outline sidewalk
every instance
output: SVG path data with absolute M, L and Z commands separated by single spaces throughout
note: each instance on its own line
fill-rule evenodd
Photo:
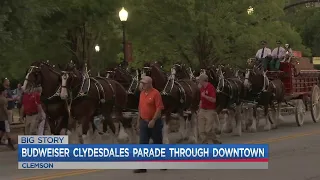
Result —
M 17 144 L 18 140 L 18 135 L 23 135 L 24 133 L 24 124 L 18 123 L 14 123 L 16 124 L 11 124 L 11 136 L 14 143 Z M 6 146 L 8 145 L 2 144 L 0 146 L 0 152 L 8 151 L 12 151 L 11 149 Z

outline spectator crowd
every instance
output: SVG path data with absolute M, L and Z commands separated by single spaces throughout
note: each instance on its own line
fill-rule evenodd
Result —
M 23 89 L 21 83 L 17 84 L 17 88 L 11 90 L 10 86 L 10 82 L 8 78 L 4 78 L 2 81 L 2 86 L 0 86 L 0 143 L 6 145 L 13 150 L 15 150 L 13 139 L 10 134 L 11 130 L 10 127 L 14 124 L 24 123 L 24 135 L 43 135 L 45 130 L 45 122 L 46 116 L 42 108 L 42 105 L 40 99 L 42 88 Z

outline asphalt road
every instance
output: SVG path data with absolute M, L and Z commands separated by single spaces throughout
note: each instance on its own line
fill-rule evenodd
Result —
M 0 172 L 0 179 L 33 180 L 47 180 L 51 179 L 68 180 L 82 180 L 93 179 L 97 180 L 114 179 L 123 180 L 127 179 L 134 180 L 142 180 L 146 179 L 159 180 L 169 180 L 173 179 L 178 180 L 209 180 L 213 179 L 222 180 L 268 180 L 272 179 L 279 180 L 320 180 L 320 123 L 315 124 L 311 121 L 311 117 L 307 114 L 305 124 L 301 127 L 297 127 L 292 116 L 285 117 L 285 123 L 277 129 L 269 132 L 260 132 L 253 134 L 246 133 L 239 137 L 233 137 L 225 135 L 221 138 L 224 143 L 241 143 L 270 144 L 270 158 L 268 170 L 169 170 L 164 172 L 157 170 L 150 170 L 145 174 L 133 174 L 131 170 L 42 170 L 17 170 L 17 152 L 0 152 L 1 165 Z

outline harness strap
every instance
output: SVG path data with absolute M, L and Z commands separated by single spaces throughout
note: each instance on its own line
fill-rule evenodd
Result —
M 100 100 L 101 103 L 104 103 L 105 101 L 105 95 L 103 87 L 100 82 L 96 79 L 92 77 L 90 77 L 91 78 L 89 79 L 93 81 L 96 88 L 98 92 L 98 96 Z
M 116 93 L 114 88 L 110 82 L 110 79 L 105 78 L 101 77 L 97 77 L 107 83 L 110 88 L 112 92 L 112 97 L 113 101 L 114 101 L 116 97 Z M 104 89 L 103 87 L 103 94 L 103 95 L 105 99 L 105 94 Z M 102 87 L 104 86 L 100 86 Z
M 182 103 L 186 102 L 187 97 L 186 96 L 185 90 L 184 89 L 180 83 L 176 81 L 175 84 L 177 84 L 179 91 L 182 95 L 183 95 L 184 99 L 180 98 L 180 102 Z

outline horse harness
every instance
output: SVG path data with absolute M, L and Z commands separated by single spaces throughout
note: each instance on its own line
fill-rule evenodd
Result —
M 70 97 L 73 101 L 74 100 L 81 97 L 88 96 L 89 91 L 90 93 L 90 88 L 91 88 L 93 84 L 98 93 L 99 103 L 103 103 L 102 104 L 106 102 L 105 91 L 103 86 L 100 82 L 99 80 L 106 82 L 112 91 L 113 99 L 115 98 L 115 91 L 108 79 L 100 76 L 94 77 L 90 77 L 86 68 L 85 71 L 82 75 L 82 80 L 79 91 L 75 97 L 75 98 Z
M 217 89 L 217 93 L 221 93 L 230 98 L 230 99 L 234 99 L 236 96 L 237 101 L 241 100 L 240 99 L 240 95 L 241 91 L 240 90 L 241 88 L 237 82 L 235 82 L 239 79 L 228 78 L 226 79 L 222 78 L 224 79 L 220 79 L 218 85 Z M 224 88 L 226 84 L 227 88 L 231 91 L 228 93 L 224 92 Z M 222 83 L 220 82 L 223 81 Z
M 171 93 L 174 86 L 175 85 L 177 85 L 178 91 L 179 89 L 179 94 L 183 96 L 180 96 L 180 103 L 182 104 L 186 102 L 187 100 L 187 96 L 184 88 L 181 84 L 181 82 L 185 83 L 185 85 L 186 83 L 191 92 L 193 92 L 192 88 L 191 88 L 190 84 L 183 80 L 177 81 L 176 82 L 175 75 L 175 70 L 172 69 L 172 72 L 168 79 L 168 80 L 162 92 L 161 91 L 161 95 L 170 95 L 170 93 Z M 171 86 L 168 92 L 166 91 L 167 87 L 168 86 L 171 81 Z
M 41 68 L 41 66 L 45 65 L 49 66 L 49 70 L 55 74 L 59 77 L 61 76 L 61 73 L 58 72 L 51 68 L 51 66 L 48 61 L 46 62 L 41 62 L 40 66 L 30 66 L 30 67 L 26 76 L 25 80 L 28 82 L 30 82 L 29 75 L 34 71 L 32 70 L 36 69 L 40 70 Z M 51 100 L 55 97 L 56 97 L 60 96 L 61 88 L 62 88 L 61 83 L 57 88 L 54 94 L 47 98 L 45 99 L 50 100 Z

